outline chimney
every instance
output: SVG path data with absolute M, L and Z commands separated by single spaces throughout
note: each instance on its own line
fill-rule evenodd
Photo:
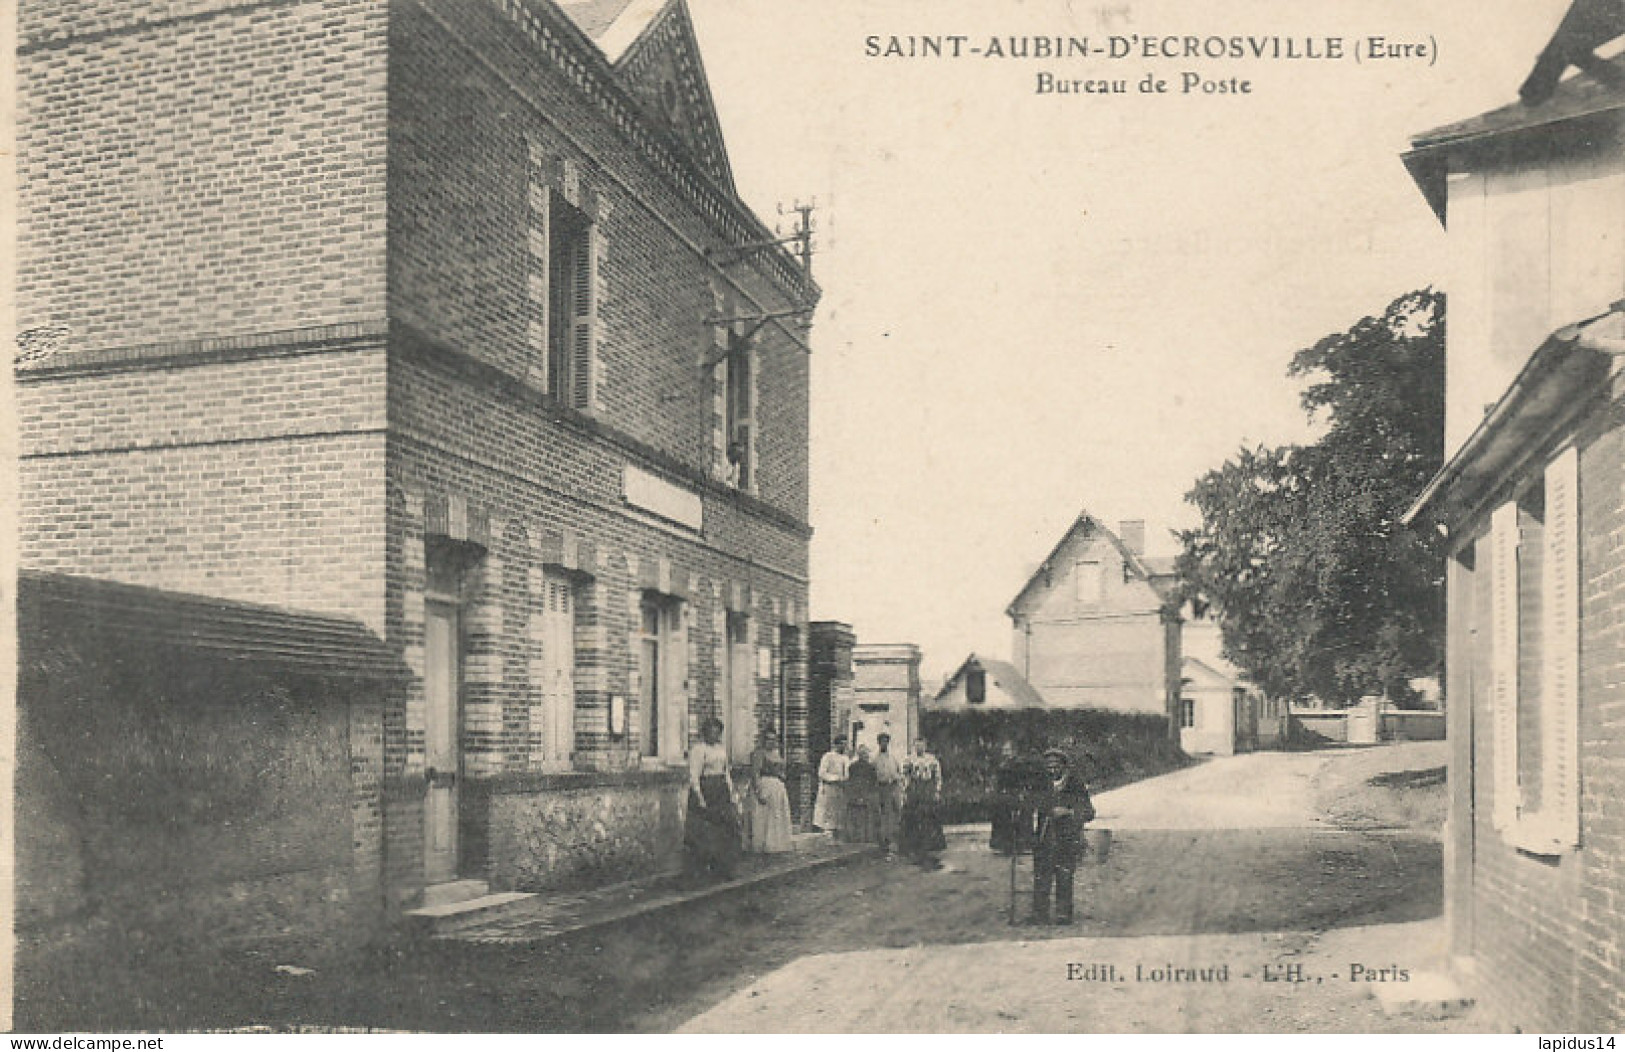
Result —
M 1145 547 L 1145 520 L 1124 520 L 1119 522 L 1118 536 L 1126 548 L 1136 556 L 1143 556 Z

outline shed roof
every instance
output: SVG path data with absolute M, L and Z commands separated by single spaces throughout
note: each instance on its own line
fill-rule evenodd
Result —
M 1551 38 L 1538 55 L 1534 67 L 1519 88 L 1519 100 L 1467 119 L 1453 122 L 1413 136 L 1412 149 L 1402 159 L 1439 219 L 1444 220 L 1446 159 L 1451 152 L 1472 151 L 1490 142 L 1503 143 L 1532 131 L 1597 118 L 1625 108 L 1625 54 L 1608 59 L 1596 57 L 1595 49 L 1625 33 L 1625 4 L 1619 0 L 1575 0 Z M 1562 80 L 1563 74 L 1572 65 L 1580 66 L 1583 72 Z
M 1437 521 L 1453 531 L 1473 516 L 1530 451 L 1530 445 L 1551 432 L 1553 426 L 1608 390 L 1604 381 L 1625 352 L 1625 313 L 1615 310 L 1553 332 L 1531 355 L 1525 366 L 1459 449 L 1426 486 L 1403 517 L 1406 523 Z
M 20 632 L 61 618 L 89 637 L 109 636 L 159 646 L 206 652 L 222 659 L 271 664 L 306 675 L 375 681 L 405 678 L 410 674 L 399 655 L 371 631 L 356 621 L 72 575 L 24 571 L 18 577 L 18 624 Z
M 981 658 L 972 652 L 948 680 L 935 697 L 940 699 L 951 691 L 973 665 L 981 668 L 991 680 L 1013 700 L 1018 708 L 1049 708 L 1048 704 L 1042 696 L 1012 664 L 1000 660 Z

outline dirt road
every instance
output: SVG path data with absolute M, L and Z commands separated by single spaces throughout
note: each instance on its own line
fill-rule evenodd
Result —
M 681 1026 L 684 1031 L 1246 1032 L 1470 1030 L 1472 1018 L 1443 1022 L 1410 1015 L 1388 1017 L 1371 995 L 1378 983 L 1411 983 L 1442 962 L 1435 804 L 1419 804 L 1407 787 L 1436 788 L 1445 753 L 1440 742 L 1353 752 L 1255 755 L 1217 761 L 1101 795 L 1097 823 L 1115 829 L 1114 848 L 1105 863 L 1082 870 L 1078 892 L 1085 916 L 1078 935 L 1056 938 L 1054 928 L 991 939 L 963 931 L 943 941 L 940 925 L 955 913 L 938 891 L 988 902 L 1001 876 L 979 844 L 960 840 L 947 855 L 948 871 L 905 879 L 939 935 L 913 947 L 806 956 L 736 993 Z M 1380 778 L 1397 772 L 1399 790 L 1386 790 Z
M 1472 1024 L 1385 1017 L 1350 968 L 1422 970 L 1439 955 L 1441 744 L 1311 754 L 1261 754 L 1209 763 L 1100 796 L 1098 820 L 1117 834 L 1105 864 L 1086 864 L 1078 874 L 1079 923 L 1070 928 L 1013 928 L 1009 923 L 1010 866 L 979 837 L 956 837 L 938 872 L 874 858 L 546 943 L 503 946 L 435 944 L 396 946 L 305 975 L 274 971 L 283 958 L 239 956 L 208 962 L 147 957 L 72 1000 L 35 999 L 18 1022 L 29 1030 L 369 1027 L 421 1031 L 531 1032 L 552 1031 L 1399 1031 L 1470 1028 Z M 1195 968 L 1211 977 L 1188 981 L 1171 970 Z

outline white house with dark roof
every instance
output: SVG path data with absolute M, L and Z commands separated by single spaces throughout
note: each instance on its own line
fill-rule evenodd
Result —
M 1537 1031 L 1618 1031 L 1625 1019 L 1625 697 L 1625 313 L 1625 62 L 1597 59 L 1592 49 L 1625 33 L 1618 3 L 1575 2 L 1520 91 L 1523 101 L 1417 136 L 1405 160 L 1426 200 L 1449 230 L 1452 256 L 1446 378 L 1446 462 L 1406 515 L 1410 522 L 1448 537 L 1446 694 L 1450 753 L 1444 876 L 1447 931 L 1454 968 L 1505 1026 Z M 1586 71 L 1562 81 L 1570 64 Z

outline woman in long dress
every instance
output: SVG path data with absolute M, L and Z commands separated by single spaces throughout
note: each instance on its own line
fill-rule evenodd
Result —
M 692 877 L 732 878 L 740 853 L 740 826 L 726 751 L 720 744 L 723 724 L 712 716 L 701 723 L 702 742 L 691 747 L 689 758 L 689 792 L 685 828 L 685 867 Z
M 841 826 L 845 806 L 844 789 L 851 760 L 846 754 L 846 737 L 840 735 L 834 739 L 833 748 L 822 757 L 818 772 L 818 785 L 812 824 L 815 830 L 837 833 Z
M 791 850 L 791 820 L 788 795 L 783 779 L 783 762 L 771 737 L 752 754 L 752 779 L 745 796 L 744 851 L 768 854 L 784 853 Z
M 841 840 L 854 843 L 878 843 L 879 835 L 878 793 L 880 788 L 867 745 L 860 745 L 856 759 L 849 766 L 845 792 L 845 814 L 841 829 Z
M 900 847 L 918 865 L 934 869 L 941 865 L 935 855 L 946 847 L 939 811 L 942 791 L 942 772 L 940 762 L 930 753 L 924 740 L 915 742 L 915 753 L 904 762 L 906 787 L 901 819 Z

